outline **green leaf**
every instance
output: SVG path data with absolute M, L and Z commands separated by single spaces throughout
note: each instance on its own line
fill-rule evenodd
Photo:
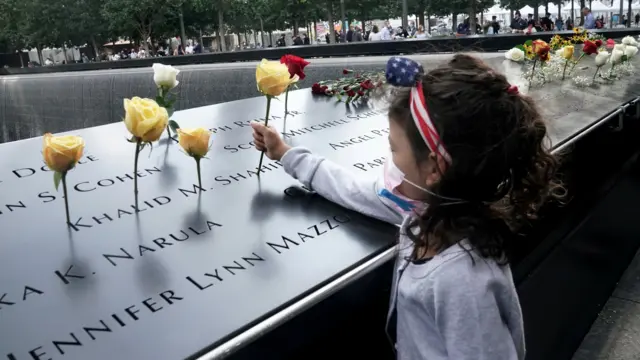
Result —
M 62 179 L 62 173 L 56 171 L 55 173 L 54 171 L 54 184 L 56 191 L 58 190 L 60 183 Z
M 627 61 L 628 60 L 628 56 L 627 55 L 623 55 L 621 58 L 621 62 Z
M 532 40 L 527 40 L 524 44 L 524 45 L 528 46 L 532 46 Z
M 135 143 L 137 142 L 136 137 L 132 135 L 133 136 L 129 139 L 126 139 L 127 141 L 131 143 Z
M 518 45 L 514 47 L 518 49 L 519 49 L 524 52 L 525 50 L 524 46 L 522 45 Z
M 169 120 L 168 124 L 171 130 L 175 133 L 177 133 L 177 129 L 181 128 L 180 127 L 178 123 L 174 120 Z

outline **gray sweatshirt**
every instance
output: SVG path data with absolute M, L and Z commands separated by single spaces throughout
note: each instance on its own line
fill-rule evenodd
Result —
M 404 218 L 387 199 L 378 196 L 378 190 L 384 188 L 381 180 L 359 177 L 337 164 L 313 154 L 305 148 L 296 147 L 288 151 L 281 160 L 286 172 L 324 197 L 344 207 L 393 224 L 402 224 L 399 239 L 399 251 L 395 266 L 387 328 L 395 328 L 397 359 L 409 360 L 523 360 L 525 355 L 524 331 L 521 310 L 509 266 L 500 266 L 491 260 L 482 258 L 464 241 L 445 250 L 428 261 L 420 263 L 413 263 L 406 260 L 412 250 L 412 243 L 404 234 L 410 218 Z

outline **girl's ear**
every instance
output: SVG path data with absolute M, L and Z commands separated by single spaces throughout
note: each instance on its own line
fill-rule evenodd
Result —
M 433 152 L 431 152 L 428 157 L 427 161 L 423 162 L 423 168 L 420 169 L 426 173 L 426 179 L 425 181 L 428 189 L 439 182 L 442 176 L 448 168 L 448 165 L 443 157 L 437 155 Z

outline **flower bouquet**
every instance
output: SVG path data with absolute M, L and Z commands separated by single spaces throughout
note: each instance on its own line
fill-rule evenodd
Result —
M 353 70 L 349 69 L 343 69 L 343 77 L 332 80 L 321 81 L 313 84 L 311 89 L 313 94 L 329 96 L 335 96 L 338 101 L 344 101 L 348 104 L 359 100 L 363 98 L 368 98 L 375 89 L 379 88 L 386 82 L 384 72 L 361 72 L 357 73 Z

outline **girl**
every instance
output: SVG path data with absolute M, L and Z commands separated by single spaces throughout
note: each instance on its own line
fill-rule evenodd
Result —
M 553 177 L 558 163 L 545 147 L 546 128 L 532 100 L 520 94 L 517 88 L 478 59 L 467 55 L 455 55 L 447 65 L 424 74 L 420 65 L 409 59 L 392 57 L 387 64 L 387 78 L 389 83 L 398 87 L 389 108 L 390 135 L 389 142 L 391 153 L 385 166 L 384 182 L 377 182 L 359 178 L 340 166 L 299 147 L 291 148 L 281 140 L 276 131 L 257 123 L 252 123 L 256 148 L 274 160 L 280 160 L 288 173 L 323 196 L 347 208 L 393 223 L 404 217 L 399 235 L 400 249 L 396 263 L 387 330 L 395 340 L 398 359 L 421 360 L 523 360 L 525 353 L 522 315 L 508 262 L 509 249 L 519 225 L 535 216 L 537 209 L 553 195 Z

